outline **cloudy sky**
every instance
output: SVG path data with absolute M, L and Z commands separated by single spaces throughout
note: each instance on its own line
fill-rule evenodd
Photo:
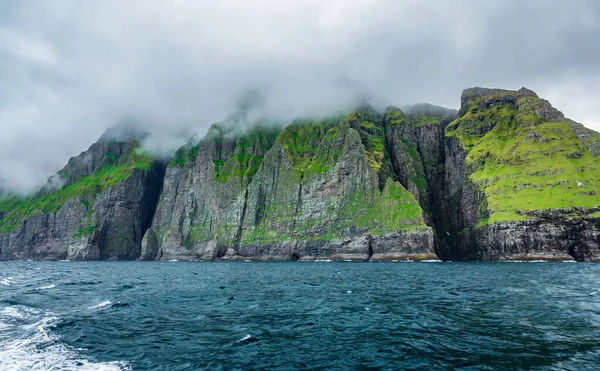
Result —
M 299 115 L 324 113 L 344 107 L 357 94 L 366 95 L 379 102 L 401 105 L 423 101 L 458 109 L 462 88 L 477 86 L 517 89 L 526 85 L 572 118 L 600 131 L 600 0 L 452 0 L 329 0 L 111 1 L 40 1 L 4 0 L 0 2 L 0 176 L 8 188 L 28 191 L 36 188 L 75 155 L 88 147 L 109 127 L 126 118 L 143 124 L 170 145 L 175 133 L 203 133 L 209 125 L 231 113 L 239 99 L 248 89 L 259 89 L 265 96 L 265 113 L 286 119 Z

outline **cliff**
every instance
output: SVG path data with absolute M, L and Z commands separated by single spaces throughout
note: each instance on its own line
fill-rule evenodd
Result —
M 444 259 L 461 260 L 536 259 L 555 259 L 598 260 L 600 236 L 600 197 L 597 192 L 600 185 L 600 170 L 598 166 L 600 143 L 600 135 L 565 117 L 548 103 L 529 90 L 510 91 L 476 88 L 464 90 L 459 117 L 446 128 L 446 170 L 444 200 L 442 209 L 441 242 L 437 253 Z
M 284 127 L 263 121 L 245 128 L 242 117 L 235 115 L 211 127 L 206 136 L 179 149 L 168 164 L 156 160 L 138 146 L 143 134 L 127 131 L 109 132 L 85 152 L 72 159 L 40 192 L 27 198 L 6 195 L 0 197 L 0 259 L 169 259 L 192 260 L 236 259 L 285 260 L 419 260 L 439 257 L 445 260 L 500 260 L 547 259 L 591 261 L 600 259 L 600 209 L 598 157 L 600 153 L 600 135 L 565 117 L 547 102 L 525 88 L 518 91 L 476 88 L 464 90 L 459 111 L 423 104 L 399 108 L 391 107 L 380 113 L 365 103 L 348 113 L 321 119 L 299 119 Z
M 0 198 L 0 259 L 80 259 L 87 260 L 134 259 L 139 257 L 142 237 L 150 224 L 162 183 L 164 167 L 141 149 L 135 136 L 127 136 L 121 140 L 115 139 L 109 132 L 85 152 L 74 158 L 36 194 L 26 198 L 10 195 Z

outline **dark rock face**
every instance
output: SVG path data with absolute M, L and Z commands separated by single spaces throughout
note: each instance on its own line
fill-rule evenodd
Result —
M 97 245 L 99 250 L 99 259 L 104 260 L 130 260 L 140 258 L 142 237 L 150 226 L 161 188 L 162 176 L 162 165 L 156 164 L 147 172 L 137 169 L 127 179 L 103 193 L 92 206 L 97 213 L 98 223 L 95 233 L 90 241 L 92 245 Z
M 436 252 L 442 260 L 478 260 L 479 252 L 469 237 L 464 235 L 464 230 L 475 225 L 480 217 L 485 217 L 486 212 L 485 205 L 485 198 L 469 178 L 469 169 L 465 168 L 465 161 L 467 154 L 457 138 L 446 138 L 445 149 L 445 171 L 444 196 L 441 208 L 438 238 L 440 239 Z
M 136 141 L 116 142 L 105 142 L 101 140 L 77 158 L 73 159 L 59 174 L 68 174 L 63 181 L 67 184 L 58 190 L 47 188 L 38 193 L 35 198 L 51 199 L 59 197 L 66 192 L 73 192 L 76 196 L 67 200 L 57 211 L 48 213 L 40 212 L 21 220 L 11 232 L 0 234 L 0 260 L 31 259 L 107 260 L 134 259 L 140 256 L 142 238 L 146 230 L 150 225 L 162 185 L 164 166 L 158 162 L 148 163 L 147 169 L 136 167 L 131 156 L 137 148 Z M 112 176 L 122 176 L 123 173 L 128 175 L 113 186 L 102 189 L 101 181 Z
M 527 221 L 497 223 L 482 228 L 475 231 L 472 237 L 475 241 L 477 248 L 477 260 L 535 260 L 539 259 L 546 260 L 564 260 L 591 261 L 597 260 L 600 255 L 599 243 L 600 239 L 600 218 L 585 218 L 581 219 L 569 218 L 541 218 Z
M 77 200 L 73 199 L 68 201 L 61 210 L 53 214 L 38 214 L 28 219 L 18 228 L 13 233 L 0 235 L 0 259 L 4 260 L 23 259 L 53 260 L 66 259 L 69 254 L 69 248 L 88 244 L 80 239 L 72 236 L 86 212 L 86 208 Z M 86 251 L 78 256 L 84 259 L 95 259 L 99 258 L 99 252 L 90 246 Z
M 232 116 L 222 123 L 213 125 L 204 139 L 180 148 L 167 166 L 143 153 L 137 141 L 144 135 L 120 126 L 112 129 L 86 151 L 74 158 L 34 196 L 25 200 L 0 193 L 0 259 L 163 260 L 422 260 L 440 258 L 444 260 L 561 260 L 598 261 L 600 255 L 600 135 L 569 119 L 529 89 L 512 90 L 471 88 L 463 92 L 459 112 L 423 103 L 401 109 L 390 107 L 383 114 L 364 104 L 347 115 L 319 120 L 298 120 L 284 128 L 263 123 L 246 128 L 243 114 Z
M 153 260 L 157 259 L 159 245 L 158 247 L 158 240 L 156 234 L 152 228 L 148 228 L 142 240 L 140 257 L 138 258 L 141 260 Z

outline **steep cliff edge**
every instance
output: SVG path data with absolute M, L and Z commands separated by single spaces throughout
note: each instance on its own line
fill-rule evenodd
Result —
M 600 135 L 568 119 L 533 92 L 524 88 L 518 91 L 475 88 L 463 91 L 459 117 L 446 128 L 446 173 L 443 211 L 438 255 L 447 260 L 556 259 L 598 260 L 600 236 L 600 174 L 599 161 Z
M 350 259 L 354 260 L 424 258 L 434 258 L 432 229 L 425 225 L 422 210 L 412 194 L 398 182 L 392 168 L 386 138 L 385 118 L 368 105 L 345 116 L 322 120 L 298 120 L 281 131 L 260 125 L 241 135 L 233 135 L 230 122 L 213 126 L 207 137 L 195 146 L 180 150 L 180 154 L 188 153 L 183 161 L 172 161 L 167 170 L 165 184 L 151 232 L 159 236 L 158 259 L 259 259 L 282 260 L 315 259 Z
M 139 147 L 143 134 L 118 128 L 111 130 L 86 151 L 74 158 L 36 194 L 26 198 L 0 193 L 0 259 L 169 260 L 259 259 L 264 260 L 421 260 L 439 257 L 444 260 L 564 260 L 595 261 L 600 259 L 600 135 L 569 119 L 531 91 L 473 88 L 463 91 L 460 111 L 424 104 L 377 111 L 364 102 L 351 112 L 321 119 L 299 119 L 286 126 L 262 121 L 249 125 L 243 112 L 212 126 L 202 140 L 192 140 L 176 152 L 168 164 L 156 160 Z
M 79 259 L 84 260 L 133 259 L 139 256 L 143 234 L 150 224 L 162 183 L 163 167 L 140 148 L 135 136 L 123 134 L 125 139 L 118 140 L 113 137 L 114 132 L 109 132 L 86 151 L 74 158 L 36 194 L 30 197 L 6 196 L 0 199 L 0 259 Z

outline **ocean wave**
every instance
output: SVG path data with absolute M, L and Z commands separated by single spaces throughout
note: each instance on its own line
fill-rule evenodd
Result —
M 0 318 L 7 318 L 5 317 L 13 318 L 17 318 L 22 319 L 20 318 L 25 318 L 25 313 L 27 313 L 23 310 L 20 310 L 16 307 L 8 306 L 3 308 L 0 311 Z
M 53 284 L 45 286 L 43 286 L 37 289 L 42 290 L 51 289 L 57 287 Z
M 55 370 L 59 371 L 66 370 L 104 370 L 108 371 L 127 370 L 132 368 L 125 362 L 98 362 L 85 358 L 74 349 L 60 342 L 60 338 L 50 330 L 60 320 L 57 316 L 23 307 L 5 307 L 0 313 L 0 327 L 4 332 L 12 335 L 7 339 L 0 335 L 0 370 Z
M 101 308 L 112 305 L 112 302 L 108 300 L 106 300 L 96 305 L 87 308 L 90 309 L 94 309 Z
M 9 277 L 5 278 L 1 280 L 0 279 L 0 284 L 2 284 L 8 286 L 12 283 L 13 279 L 13 277 Z

